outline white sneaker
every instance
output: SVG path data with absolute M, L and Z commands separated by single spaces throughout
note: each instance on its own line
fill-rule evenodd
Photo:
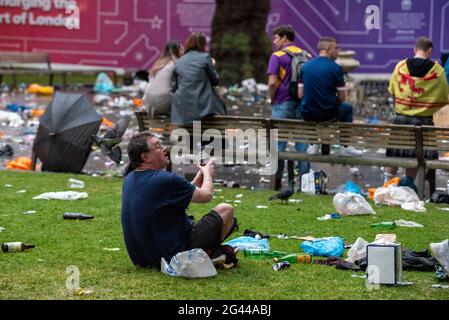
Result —
M 307 154 L 312 155 L 316 155 L 321 154 L 320 146 L 321 148 L 320 144 L 313 144 L 308 147 Z
M 430 248 L 433 254 L 433 255 L 436 259 L 441 265 L 444 269 L 447 275 L 449 276 L 449 240 L 446 240 L 440 243 L 432 243 L 430 244 Z
M 345 156 L 353 156 L 351 157 L 361 156 L 363 152 L 357 149 L 352 146 L 348 146 L 340 149 L 340 155 Z

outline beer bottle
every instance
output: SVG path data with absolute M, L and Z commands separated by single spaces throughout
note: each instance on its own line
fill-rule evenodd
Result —
M 35 247 L 35 245 L 29 245 L 22 242 L 11 242 L 9 243 L 3 243 L 1 246 L 2 252 L 5 253 L 9 253 L 22 252 L 28 249 L 36 248 Z
M 268 249 L 245 249 L 243 252 L 245 257 L 250 258 L 258 259 L 262 259 L 269 258 L 269 259 L 283 257 L 281 256 L 285 256 L 285 252 L 266 250 Z
M 275 258 L 274 257 L 273 262 L 282 262 L 286 261 L 290 263 L 306 264 L 310 264 L 312 261 L 312 256 L 307 254 L 290 254 L 279 258 Z
M 396 224 L 393 222 L 382 222 L 378 223 L 375 223 L 371 224 L 371 227 L 376 228 L 390 229 L 394 229 L 396 228 Z
M 64 212 L 63 218 L 67 220 L 85 220 L 92 219 L 95 217 L 91 215 L 89 215 L 78 213 L 72 213 L 66 212 L 65 214 Z

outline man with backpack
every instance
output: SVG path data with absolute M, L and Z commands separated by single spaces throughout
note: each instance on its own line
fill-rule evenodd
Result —
M 294 45 L 295 35 L 294 29 L 289 25 L 284 25 L 276 28 L 273 32 L 273 43 L 276 50 L 270 57 L 267 73 L 269 78 L 268 79 L 269 92 L 272 104 L 272 118 L 277 119 L 301 119 L 300 104 L 297 93 L 298 83 L 298 74 L 302 65 L 311 58 L 310 54 L 298 47 Z M 285 164 L 281 159 L 278 164 L 278 169 L 276 173 L 275 186 L 275 190 L 281 189 L 281 181 Z M 310 163 L 306 161 L 298 161 L 298 170 L 301 175 L 310 172 Z M 295 149 L 300 152 L 306 152 L 308 145 L 301 143 L 295 143 Z M 286 142 L 278 142 L 278 152 L 284 152 L 287 144 Z

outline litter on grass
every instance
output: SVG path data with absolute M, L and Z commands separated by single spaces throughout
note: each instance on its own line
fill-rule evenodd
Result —
M 88 194 L 85 192 L 65 191 L 67 192 L 52 192 L 44 193 L 34 197 L 33 199 L 54 200 L 63 200 L 72 201 L 80 199 L 88 198 Z
M 265 238 L 261 239 L 257 239 L 253 237 L 245 236 L 242 237 L 236 238 L 224 243 L 225 245 L 229 245 L 235 248 L 239 248 L 239 250 L 250 249 L 270 249 L 269 241 Z
M 434 288 L 449 289 L 449 285 L 434 284 L 430 287 Z
M 401 220 L 397 220 L 393 221 L 395 222 L 397 226 L 406 227 L 424 227 L 424 226 L 418 223 L 411 221 L 405 221 L 407 220 L 399 219 Z
M 89 295 L 94 293 L 94 290 L 90 289 L 79 289 L 75 291 L 74 294 L 78 296 Z
M 69 184 L 69 188 L 77 188 L 81 189 L 84 188 L 84 183 L 83 181 L 71 178 L 68 181 Z

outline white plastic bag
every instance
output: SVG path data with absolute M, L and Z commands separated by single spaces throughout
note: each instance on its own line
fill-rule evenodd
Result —
M 88 198 L 88 194 L 85 192 L 65 191 L 67 192 L 50 192 L 41 194 L 37 196 L 33 197 L 33 199 L 56 200 L 65 200 L 72 201 L 80 199 Z
M 375 212 L 372 208 L 370 204 L 365 200 L 365 198 L 358 194 L 352 193 L 339 193 L 333 197 L 333 202 L 334 206 L 337 212 L 344 216 L 353 215 L 375 214 Z
M 382 187 L 376 189 L 374 196 L 374 200 L 376 205 L 383 204 L 390 206 L 400 206 L 405 203 L 412 202 L 419 202 L 420 200 L 415 191 L 408 187 L 403 186 L 399 187 L 395 186 L 389 186 L 388 188 Z
M 427 212 L 424 201 L 416 201 L 414 202 L 408 202 L 401 205 L 401 207 L 402 209 L 407 211 L 422 212 Z
M 163 258 L 161 258 L 161 271 L 165 274 L 172 276 L 179 276 L 187 278 L 202 278 L 215 276 L 217 272 L 208 255 L 201 249 L 192 249 L 192 250 L 181 252 L 177 254 L 171 259 L 170 264 Z
M 346 261 L 353 263 L 358 260 L 365 258 L 366 254 L 366 247 L 369 243 L 362 238 L 358 238 L 351 248 L 348 251 L 348 257 Z

